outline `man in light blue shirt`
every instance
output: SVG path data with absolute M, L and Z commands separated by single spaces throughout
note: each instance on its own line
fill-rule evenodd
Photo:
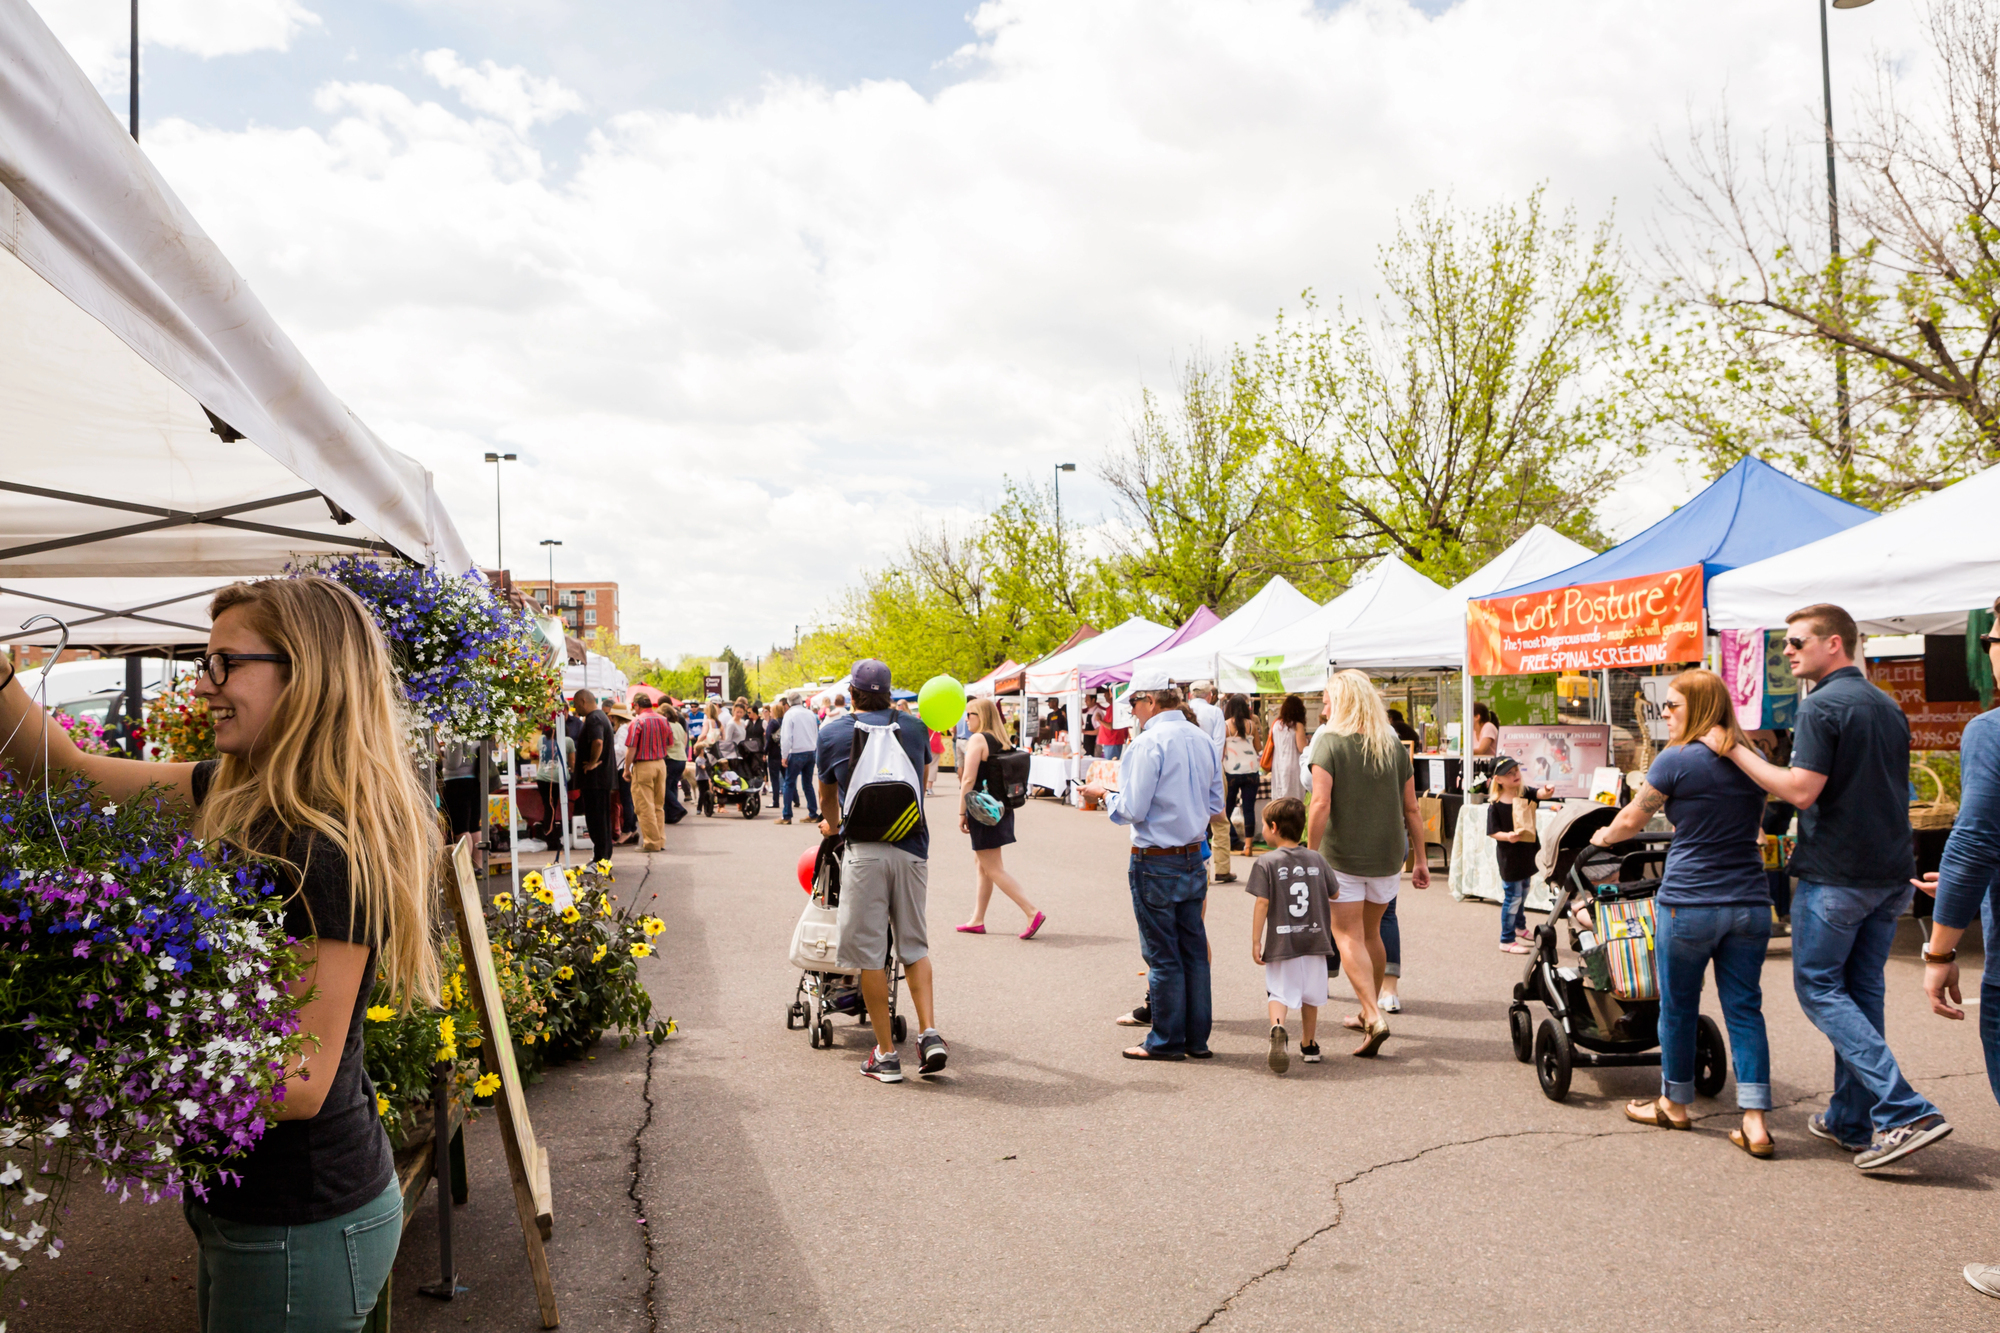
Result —
M 1222 811 L 1224 786 L 1220 766 L 1207 735 L 1189 721 L 1163 672 L 1143 669 L 1135 673 L 1129 697 L 1139 732 L 1121 756 L 1118 792 L 1091 783 L 1083 793 L 1105 801 L 1112 822 L 1132 828 L 1132 850 L 1127 874 L 1144 957 L 1148 965 L 1151 1030 L 1143 1044 L 1123 1051 L 1126 1059 L 1208 1059 L 1212 1012 L 1208 945 L 1203 922 L 1207 884 L 1201 845 L 1212 816 Z
M 780 824 L 792 823 L 795 787 L 802 788 L 804 800 L 811 820 L 816 823 L 820 817 L 814 780 L 814 774 L 819 724 L 810 708 L 802 703 L 782 711 L 779 738 L 782 749 L 777 771 L 782 783 Z

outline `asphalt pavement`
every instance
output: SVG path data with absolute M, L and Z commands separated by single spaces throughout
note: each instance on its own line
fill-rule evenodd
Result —
M 1657 1090 L 1657 1070 L 1579 1071 L 1567 1102 L 1551 1103 L 1510 1050 L 1504 1012 L 1523 959 L 1497 951 L 1498 907 L 1404 890 L 1404 1011 L 1380 1059 L 1354 1060 L 1328 1028 L 1325 1064 L 1268 1072 L 1260 969 L 1249 960 L 1249 900 L 1239 884 L 1215 887 L 1208 912 L 1215 952 L 1216 1060 L 1151 1066 L 1118 1057 L 1137 1034 L 1111 1022 L 1145 993 L 1125 877 L 1124 836 L 1102 817 L 1036 800 L 1021 812 L 1008 864 L 1050 918 L 1037 940 L 1019 941 L 1020 914 L 997 894 L 983 938 L 954 933 L 973 902 L 972 859 L 946 797 L 932 798 L 931 940 L 950 1065 L 944 1076 L 887 1087 L 859 1076 L 868 1030 L 841 1022 L 833 1051 L 813 1050 L 783 1019 L 797 980 L 787 946 L 802 900 L 792 866 L 818 836 L 811 825 L 690 816 L 659 855 L 618 852 L 619 888 L 647 900 L 669 926 L 646 976 L 681 1031 L 656 1052 L 607 1044 L 528 1091 L 532 1116 L 551 1157 L 557 1216 L 550 1255 L 567 1330 L 656 1330 L 1533 1328 L 1648 1317 L 1688 1328 L 1962 1329 L 2000 1325 L 2000 1305 L 1964 1286 L 1962 1264 L 2000 1258 L 1992 1185 L 2000 1173 L 2000 1124 L 1971 1025 L 1933 1018 L 1921 998 L 1914 934 L 1907 926 L 1889 970 L 1889 1034 L 1906 1071 L 1957 1127 L 1945 1142 L 1871 1177 L 1804 1129 L 1832 1085 L 1830 1049 L 1798 1011 L 1782 946 L 1765 967 L 1779 1158 L 1758 1163 L 1729 1145 L 1734 1086 L 1698 1105 L 1696 1133 L 1628 1125 L 1619 1103 Z M 192 1328 L 192 1244 L 175 1208 L 115 1204 L 84 1190 L 72 1208 L 69 1254 L 58 1264 L 30 1261 L 6 1295 L 14 1331 Z M 539 1326 L 492 1118 L 469 1128 L 471 1200 L 453 1213 L 461 1295 L 448 1304 L 416 1294 L 438 1268 L 429 1208 L 406 1238 L 397 1269 L 394 1327 L 526 1330 Z

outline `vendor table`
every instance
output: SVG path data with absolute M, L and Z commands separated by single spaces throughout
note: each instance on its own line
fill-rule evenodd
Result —
M 1449 885 L 1454 899 L 1475 898 L 1498 903 L 1504 899 L 1495 843 L 1486 831 L 1488 803 L 1466 804 L 1459 812 L 1450 860 Z M 1531 880 L 1527 906 L 1543 912 L 1553 905 L 1555 894 L 1545 877 L 1538 872 Z M 1587 801 L 1578 800 L 1571 802 L 1546 802 L 1539 808 L 1537 820 L 1538 836 L 1544 837 L 1568 804 L 1589 805 Z
M 1081 773 L 1089 757 L 1080 755 L 1057 756 L 1034 753 L 1030 760 L 1029 783 L 1031 787 L 1042 787 L 1055 794 L 1058 799 L 1067 801 L 1070 797 L 1070 785 L 1081 781 Z

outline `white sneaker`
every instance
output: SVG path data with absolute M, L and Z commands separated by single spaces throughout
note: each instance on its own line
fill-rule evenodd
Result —
M 1379 1003 L 1379 1007 L 1383 1012 L 1392 1013 L 1399 1013 L 1403 1011 L 1399 996 L 1395 994 L 1389 994 L 1381 997 Z
M 1967 1283 L 1980 1293 L 1992 1297 L 2000 1297 L 2000 1265 L 1974 1263 L 1965 1266 L 1962 1272 Z

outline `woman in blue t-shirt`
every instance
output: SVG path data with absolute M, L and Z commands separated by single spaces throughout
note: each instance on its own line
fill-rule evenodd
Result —
M 1690 1129 L 1696 1062 L 1696 1031 L 1704 975 L 1712 961 L 1732 1052 L 1743 1128 L 1731 1132 L 1731 1142 L 1761 1160 L 1775 1152 L 1764 1117 L 1771 1104 L 1769 1047 L 1761 1006 L 1760 976 L 1771 932 L 1771 900 L 1758 841 L 1765 794 L 1735 765 L 1699 741 L 1712 727 L 1724 728 L 1734 744 L 1746 744 L 1722 679 L 1712 672 L 1694 668 L 1675 677 L 1663 707 L 1670 725 L 1670 746 L 1656 759 L 1636 797 L 1592 841 L 1604 847 L 1631 838 L 1663 807 L 1675 830 L 1656 903 L 1663 1095 L 1627 1103 L 1624 1114 L 1634 1121 L 1676 1129 Z

